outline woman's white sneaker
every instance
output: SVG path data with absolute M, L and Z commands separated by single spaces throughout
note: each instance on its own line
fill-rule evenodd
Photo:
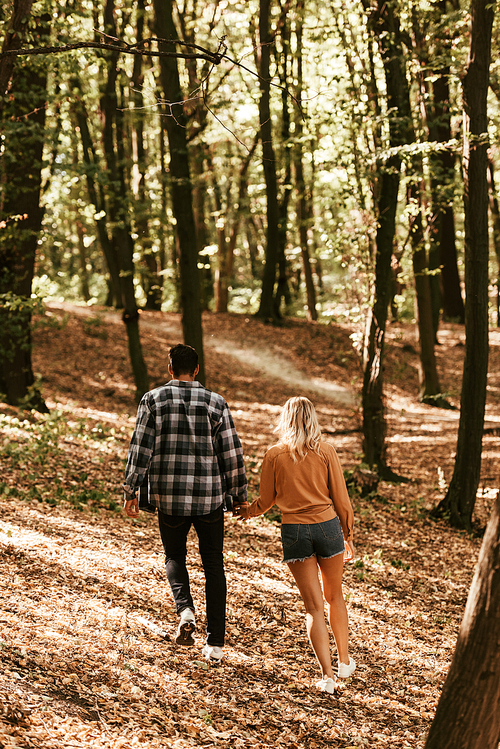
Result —
M 336 686 L 334 679 L 330 677 L 324 677 L 316 683 L 316 687 L 321 691 L 325 692 L 329 694 L 333 694 Z
M 339 662 L 338 667 L 338 676 L 341 678 L 349 678 L 354 672 L 356 668 L 356 664 L 354 660 L 349 656 L 349 663 L 347 664 Z

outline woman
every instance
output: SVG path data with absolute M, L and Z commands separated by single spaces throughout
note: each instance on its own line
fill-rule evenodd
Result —
M 346 607 L 342 592 L 342 577 L 344 558 L 350 559 L 354 556 L 353 537 L 354 516 L 339 461 L 333 446 L 321 441 L 321 434 L 314 406 L 306 397 L 295 397 L 288 400 L 283 409 L 277 429 L 280 439 L 266 454 L 262 465 L 259 500 L 237 509 L 237 513 L 245 519 L 261 515 L 276 503 L 282 513 L 282 526 L 281 531 L 284 559 L 294 577 L 305 605 L 308 636 L 322 672 L 322 678 L 316 685 L 320 690 L 333 694 L 336 680 L 331 663 L 328 631 L 325 623 L 323 593 L 329 607 L 329 620 L 336 642 L 338 654 L 338 677 L 347 678 L 355 671 L 355 663 L 348 653 L 348 620 Z M 323 583 L 322 591 L 318 574 L 318 564 L 320 569 Z

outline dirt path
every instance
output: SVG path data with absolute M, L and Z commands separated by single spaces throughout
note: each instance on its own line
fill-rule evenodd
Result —
M 359 395 L 336 382 L 308 377 L 291 363 L 286 357 L 278 354 L 262 342 L 258 347 L 250 345 L 243 347 L 238 342 L 208 334 L 204 339 L 204 346 L 215 353 L 235 358 L 242 364 L 270 378 L 281 380 L 286 385 L 296 387 L 303 391 L 320 395 L 341 406 L 354 407 L 359 404 Z M 58 309 L 84 317 L 99 317 L 108 323 L 121 324 L 121 312 L 108 310 L 92 308 L 65 302 L 63 303 L 51 303 L 49 308 Z M 170 318 L 153 322 L 143 318 L 141 322 L 141 329 L 166 333 L 180 339 L 183 335 L 180 321 Z

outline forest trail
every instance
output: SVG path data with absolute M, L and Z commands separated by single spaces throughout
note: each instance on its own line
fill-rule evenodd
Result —
M 240 329 L 231 330 L 226 327 L 221 335 L 204 329 L 204 346 L 207 351 L 235 359 L 246 368 L 250 370 L 253 377 L 262 376 L 266 379 L 279 381 L 288 388 L 318 396 L 342 408 L 357 409 L 361 406 L 360 392 L 333 379 L 309 375 L 298 368 L 290 359 L 289 352 L 282 347 L 280 351 L 275 350 L 276 346 L 269 345 L 263 340 L 256 341 L 249 336 L 244 341 Z M 387 398 L 387 416 L 414 430 L 425 424 L 428 430 L 457 429 L 460 415 L 459 409 L 451 410 L 433 408 L 403 394 L 390 393 Z M 155 333 L 160 332 L 172 338 L 172 344 L 182 340 L 182 329 L 179 315 L 154 313 L 152 318 L 146 313 L 141 314 L 140 328 L 144 331 Z M 110 324 L 122 326 L 121 315 L 119 311 L 64 302 L 49 303 L 49 308 L 58 309 L 87 319 L 98 318 Z M 485 431 L 500 430 L 500 416 L 490 413 L 485 417 Z M 498 347 L 500 343 L 500 333 L 491 333 L 492 343 Z M 217 332 L 217 316 L 211 316 L 215 322 L 212 326 Z
M 273 514 L 244 523 L 227 516 L 225 550 L 229 594 L 225 661 L 213 668 L 201 658 L 204 627 L 204 577 L 194 536 L 188 537 L 191 578 L 199 626 L 195 648 L 175 647 L 176 616 L 166 578 L 156 518 L 145 514 L 132 522 L 121 513 L 123 467 L 137 411 L 125 329 L 118 314 L 100 309 L 53 306 L 34 332 L 34 361 L 51 414 L 22 416 L 6 404 L 0 404 L 0 602 L 0 648 L 2 652 L 0 746 L 93 749 L 194 749 L 198 747 L 258 749 L 422 749 L 453 651 L 481 541 L 429 520 L 428 511 L 442 498 L 453 471 L 458 412 L 444 412 L 419 405 L 412 326 L 393 327 L 387 352 L 388 452 L 391 468 L 411 481 L 403 486 L 380 482 L 377 494 L 352 496 L 356 519 L 356 561 L 345 569 L 344 590 L 348 604 L 352 649 L 359 668 L 332 698 L 314 690 L 318 670 L 307 641 L 302 601 L 282 560 L 279 526 Z M 251 498 L 258 494 L 260 467 L 281 407 L 306 377 L 335 383 L 354 393 L 360 386 L 360 367 L 347 326 L 310 324 L 291 320 L 281 328 L 272 328 L 243 315 L 205 315 L 203 321 L 207 349 L 208 383 L 228 400 L 243 447 Z M 360 412 L 324 391 L 313 398 L 325 439 L 333 443 L 347 472 L 359 463 L 361 453 Z M 142 340 L 152 387 L 165 381 L 165 351 L 180 339 L 179 315 L 147 312 L 141 316 Z M 496 491 L 500 443 L 497 430 L 485 435 L 481 483 L 474 520 L 484 526 Z M 449 326 L 439 353 L 445 389 L 457 405 L 463 356 L 462 329 Z M 488 410 L 493 421 L 500 416 L 500 335 L 492 348 Z M 291 385 L 277 376 L 276 367 L 293 380 Z M 239 359 L 234 350 L 256 357 Z
M 235 358 L 242 364 L 269 378 L 281 380 L 286 385 L 319 395 L 336 403 L 348 407 L 355 407 L 359 405 L 359 397 L 357 393 L 335 382 L 308 376 L 302 372 L 285 356 L 274 351 L 264 343 L 260 343 L 259 347 L 249 344 L 241 345 L 241 340 L 235 339 L 230 340 L 213 334 L 204 334 L 204 346 L 217 354 Z M 161 320 L 150 321 L 142 314 L 140 324 L 141 329 L 156 332 L 161 331 L 182 341 L 182 328 L 179 319 L 163 316 Z M 95 308 L 63 302 L 49 305 L 53 307 L 84 317 L 96 317 Z M 119 311 L 105 310 L 99 309 L 98 315 L 108 323 L 121 324 L 121 315 Z

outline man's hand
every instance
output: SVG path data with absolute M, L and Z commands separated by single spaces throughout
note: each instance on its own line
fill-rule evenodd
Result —
M 134 519 L 139 517 L 138 499 L 136 496 L 131 498 L 124 501 L 124 509 L 127 516 Z

